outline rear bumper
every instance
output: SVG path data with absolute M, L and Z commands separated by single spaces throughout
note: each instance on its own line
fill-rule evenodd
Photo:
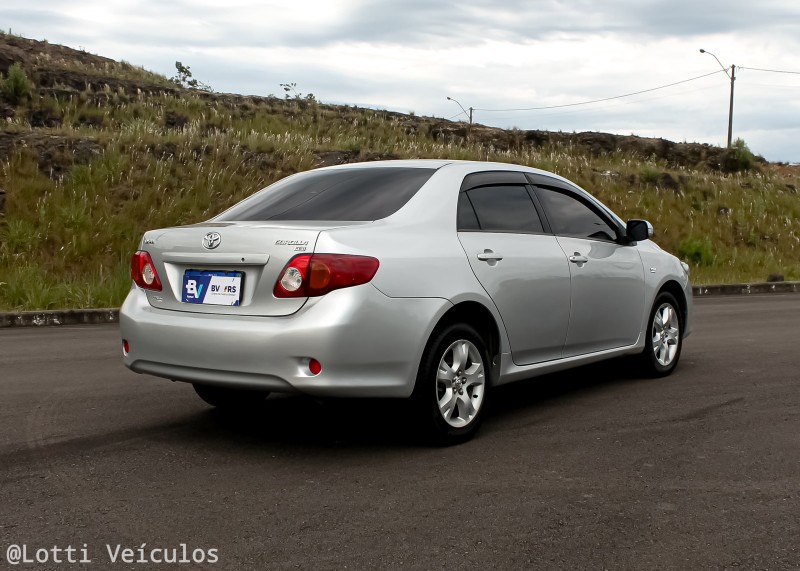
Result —
M 278 317 L 215 315 L 152 308 L 141 288 L 132 289 L 120 311 L 120 331 L 131 348 L 122 361 L 131 370 L 181 381 L 290 393 L 297 392 L 320 396 L 355 397 L 408 397 L 412 392 L 421 355 L 434 325 L 451 305 L 447 300 L 436 298 L 389 298 L 369 284 L 335 291 L 318 298 L 312 298 L 295 314 Z M 307 368 L 310 357 L 322 363 L 322 372 L 313 376 Z

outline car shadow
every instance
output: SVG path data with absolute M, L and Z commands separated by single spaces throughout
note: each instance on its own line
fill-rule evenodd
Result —
M 500 414 L 532 404 L 539 404 L 552 400 L 584 392 L 597 390 L 610 385 L 644 380 L 635 359 L 628 357 L 620 357 L 554 373 L 546 374 L 495 388 L 492 403 L 493 414 Z
M 194 432 L 202 434 L 204 438 L 228 440 L 238 446 L 262 446 L 266 444 L 317 447 L 419 447 L 425 444 L 413 434 L 413 422 L 407 402 L 403 400 L 375 399 L 319 399 L 303 396 L 272 395 L 262 404 L 249 410 L 230 412 L 211 408 L 193 417 Z M 634 364 L 629 358 L 618 358 L 495 388 L 489 402 L 483 431 L 502 430 L 504 425 L 524 417 L 528 424 L 536 424 L 536 414 L 561 398 L 577 398 L 582 394 L 603 389 L 621 383 L 642 382 Z

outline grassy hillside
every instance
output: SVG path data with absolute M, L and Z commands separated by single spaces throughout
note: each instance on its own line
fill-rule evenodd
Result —
M 655 225 L 658 244 L 689 261 L 695 284 L 764 281 L 772 272 L 800 280 L 800 172 L 791 167 L 754 161 L 742 148 L 731 154 L 714 147 L 591 133 L 569 134 L 498 130 L 477 126 L 468 134 L 463 124 L 386 112 L 320 104 L 315 100 L 245 97 L 180 88 L 165 78 L 127 64 L 49 44 L 6 35 L 0 36 L 0 71 L 8 76 L 18 61 L 33 84 L 21 98 L 0 88 L 0 187 L 5 193 L 4 217 L 0 217 L 0 310 L 119 306 L 129 286 L 128 261 L 145 229 L 203 221 L 254 191 L 286 175 L 326 164 L 384 158 L 439 158 L 491 160 L 524 164 L 550 170 L 576 181 L 626 218 L 645 217 Z

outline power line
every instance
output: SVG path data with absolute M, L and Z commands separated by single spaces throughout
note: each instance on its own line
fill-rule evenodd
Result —
M 570 115 L 578 113 L 595 112 L 601 109 L 607 109 L 614 108 L 626 105 L 639 104 L 673 97 L 690 93 L 695 93 L 701 91 L 707 91 L 717 89 L 716 85 L 683 91 L 673 94 L 667 94 L 631 101 L 624 101 L 586 109 L 587 108 L 561 111 L 556 111 L 548 113 L 537 114 L 538 118 L 552 117 L 557 116 Z
M 475 108 L 474 111 L 491 112 L 505 112 L 524 111 L 543 110 L 570 107 L 585 105 L 619 99 L 663 89 L 686 83 L 700 79 L 723 72 L 727 72 L 727 69 L 722 69 L 713 72 L 687 79 L 656 87 L 625 94 L 594 100 L 560 105 L 536 107 L 524 108 L 496 109 L 487 109 Z
M 748 67 L 739 67 L 738 69 L 742 70 L 742 69 L 758 71 L 765 72 L 778 73 L 787 74 L 800 75 L 800 71 L 796 71 L 778 70 L 758 68 Z

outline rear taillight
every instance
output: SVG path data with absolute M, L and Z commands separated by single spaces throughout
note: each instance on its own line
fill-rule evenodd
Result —
M 320 296 L 334 290 L 368 283 L 373 278 L 379 267 L 379 261 L 373 257 L 338 254 L 301 254 L 291 259 L 284 268 L 275 285 L 273 292 L 274 296 L 279 298 L 308 297 Z
M 162 285 L 157 273 L 151 257 L 146 251 L 136 251 L 131 258 L 131 278 L 140 288 L 158 291 L 162 291 Z

